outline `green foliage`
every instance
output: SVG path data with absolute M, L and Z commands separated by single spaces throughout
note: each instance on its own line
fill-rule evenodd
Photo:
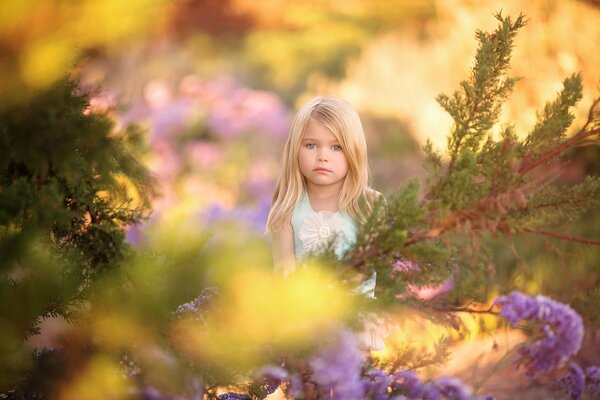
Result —
M 72 318 L 86 299 L 91 283 L 104 272 L 119 265 L 128 251 L 124 238 L 124 229 L 127 225 L 138 222 L 147 214 L 153 183 L 149 172 L 137 162 L 130 148 L 140 139 L 140 131 L 133 128 L 125 132 L 117 132 L 110 118 L 88 112 L 88 97 L 77 89 L 75 82 L 64 80 L 33 98 L 28 104 L 3 108 L 0 114 L 0 268 L 0 320 L 10 338 L 1 343 L 20 343 L 15 347 L 2 352 L 2 359 L 20 357 L 24 337 L 37 332 L 39 323 L 46 317 Z M 0 375 L 9 377 L 13 372 L 2 370 Z
M 462 155 L 467 154 L 466 149 L 476 153 L 484 137 L 498 120 L 502 102 L 511 94 L 516 79 L 505 77 L 509 66 L 514 37 L 519 29 L 525 25 L 524 15 L 520 15 L 513 23 L 509 17 L 503 17 L 500 13 L 495 16 L 500 22 L 499 27 L 491 34 L 479 31 L 476 34 L 479 44 L 475 59 L 475 63 L 469 79 L 461 82 L 462 93 L 457 91 L 450 97 L 443 95 L 438 96 L 438 102 L 453 118 L 455 125 L 448 139 L 448 152 L 451 157 L 451 166 Z
M 538 120 L 532 131 L 527 136 L 522 146 L 522 157 L 527 160 L 534 159 L 564 139 L 567 129 L 574 120 L 574 115 L 569 111 L 582 99 L 582 90 L 581 75 L 577 74 L 567 78 L 563 82 L 563 89 L 558 94 L 555 100 L 547 103 L 541 115 L 538 115 Z
M 600 307 L 597 305 L 600 304 L 600 288 L 598 286 L 594 288 L 585 292 L 581 293 L 575 297 L 572 303 L 573 308 L 582 315 L 586 316 L 589 323 L 593 324 L 597 327 L 600 327 Z
M 493 32 L 477 32 L 478 47 L 473 68 L 468 79 L 460 83 L 461 90 L 449 95 L 439 95 L 438 101 L 454 120 L 445 157 L 428 142 L 424 145 L 426 178 L 425 192 L 419 200 L 417 182 L 412 182 L 382 203 L 360 233 L 355 251 L 346 263 L 366 275 L 373 270 L 378 272 L 377 292 L 378 302 L 386 303 L 401 295 L 408 306 L 419 308 L 435 305 L 436 309 L 455 310 L 453 305 L 487 301 L 496 281 L 491 247 L 500 235 L 510 238 L 521 233 L 537 234 L 587 243 L 600 244 L 595 240 L 568 236 L 549 230 L 577 220 L 582 214 L 600 205 L 600 186 L 598 177 L 588 177 L 583 182 L 569 186 L 553 184 L 563 170 L 565 152 L 600 132 L 600 98 L 591 105 L 588 120 L 582 128 L 569 138 L 566 133 L 573 120 L 572 109 L 581 98 L 581 75 L 574 75 L 564 80 L 562 89 L 554 101 L 548 102 L 529 135 L 520 135 L 509 122 L 501 125 L 499 119 L 502 104 L 513 90 L 516 80 L 508 76 L 514 37 L 526 21 L 521 14 L 516 20 L 496 14 L 499 24 Z M 406 290 L 409 282 L 415 287 L 435 285 L 448 278 L 454 279 L 454 290 L 444 297 L 427 301 L 414 301 Z M 418 265 L 417 271 L 397 271 L 398 260 L 413 262 Z

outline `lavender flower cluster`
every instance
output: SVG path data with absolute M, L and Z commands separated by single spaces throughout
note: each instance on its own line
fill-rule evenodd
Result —
M 216 287 L 208 287 L 203 289 L 199 296 L 191 301 L 178 306 L 176 310 L 172 313 L 175 318 L 190 319 L 201 322 L 205 321 L 207 315 L 210 311 L 214 298 L 218 295 L 219 291 Z
M 560 392 L 568 398 L 572 400 L 580 400 L 586 392 L 591 400 L 600 398 L 600 367 L 596 366 L 590 366 L 584 371 L 576 362 L 570 362 L 567 372 L 557 380 L 554 386 L 555 390 Z
M 308 361 L 312 374 L 312 380 L 317 384 L 320 391 L 329 399 L 399 400 L 403 399 L 410 400 L 457 400 L 480 399 L 471 395 L 471 390 L 455 378 L 444 376 L 438 378 L 430 382 L 421 381 L 414 372 L 406 370 L 391 375 L 382 369 L 370 369 L 363 373 L 364 360 L 361 355 L 356 338 L 350 331 L 341 330 L 332 336 L 332 340 L 327 346 L 323 346 L 319 352 Z M 268 378 L 274 383 L 279 384 L 286 382 L 291 389 L 289 394 L 294 398 L 302 395 L 302 384 L 297 376 L 278 366 L 269 366 L 262 369 L 259 375 Z
M 517 362 L 525 367 L 527 376 L 536 377 L 541 374 L 556 371 L 566 366 L 566 372 L 555 381 L 553 388 L 572 400 L 580 400 L 586 393 L 593 399 L 600 398 L 600 366 L 590 366 L 585 371 L 575 362 L 570 360 L 580 349 L 584 333 L 582 318 L 566 304 L 560 303 L 543 296 L 532 297 L 519 292 L 515 291 L 508 295 L 497 298 L 495 304 L 502 306 L 500 315 L 507 318 L 510 324 L 514 326 L 522 321 L 531 321 L 538 326 L 539 334 L 534 336 L 536 339 L 522 346 L 519 350 L 520 357 Z
M 340 330 L 338 334 L 334 337 L 331 345 L 326 347 L 319 352 L 316 357 L 312 358 L 309 362 L 315 380 L 322 391 L 331 394 L 331 400 L 340 400 L 354 398 L 363 398 L 363 386 L 361 378 L 362 357 L 359 350 L 357 341 L 353 333 L 346 330 Z
M 371 369 L 363 374 L 359 373 L 361 364 L 355 357 L 344 355 L 343 351 L 334 354 L 335 350 L 341 350 L 342 346 L 329 348 L 326 352 L 311 360 L 310 364 L 313 370 L 313 376 L 318 385 L 321 392 L 326 394 L 326 398 L 331 399 L 398 400 L 491 400 L 493 397 L 479 397 L 470 395 L 472 390 L 455 377 L 441 376 L 430 382 L 420 380 L 414 372 L 408 370 L 390 374 L 380 369 Z M 270 366 L 264 368 L 261 373 L 263 377 L 267 377 L 278 384 L 288 382 L 291 389 L 292 398 L 301 397 L 302 391 L 302 384 L 297 377 L 280 367 Z M 228 393 L 219 400 L 238 399 L 238 397 L 231 397 L 235 393 Z
M 584 332 L 582 318 L 572 309 L 568 305 L 554 301 L 546 297 L 540 295 L 533 297 L 514 291 L 508 295 L 497 298 L 494 304 L 501 305 L 500 315 L 507 318 L 510 324 L 514 326 L 522 321 L 530 321 L 538 325 L 539 335 L 535 335 L 537 339 L 520 346 L 518 365 L 525 368 L 527 376 L 533 377 L 556 370 L 564 366 L 571 357 L 580 350 Z
M 442 376 L 428 382 L 420 380 L 414 372 L 409 370 L 401 371 L 389 376 L 385 371 L 377 369 L 373 369 L 366 373 L 364 384 L 365 392 L 365 398 L 375 400 L 421 399 L 424 400 L 460 400 L 493 399 L 490 397 L 473 397 L 471 389 L 463 384 L 459 379 L 447 376 Z
M 581 398 L 585 389 L 585 374 L 579 365 L 574 362 L 569 363 L 568 372 L 557 380 L 554 385 L 554 389 L 561 392 L 567 396 L 567 398 L 576 400 Z
M 600 366 L 593 366 L 586 368 L 585 372 L 586 378 L 586 392 L 593 398 L 600 398 Z

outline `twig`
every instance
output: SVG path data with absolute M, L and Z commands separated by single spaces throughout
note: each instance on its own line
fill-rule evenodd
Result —
M 595 245 L 600 245 L 600 241 L 584 238 L 572 236 L 565 235 L 561 234 L 551 231 L 536 229 L 529 228 L 525 228 L 524 231 L 526 232 L 538 234 L 540 235 L 553 237 L 558 239 L 576 242 Z
M 523 175 L 552 159 L 586 138 L 600 133 L 600 129 L 594 129 L 587 131 L 588 126 L 591 125 L 595 118 L 594 113 L 594 108 L 600 104 L 600 98 L 597 98 L 592 104 L 589 111 L 587 121 L 580 131 L 574 136 L 556 145 L 534 161 L 522 164 L 519 169 L 519 173 Z
M 499 315 L 499 313 L 495 311 L 492 311 L 492 310 L 494 306 L 492 305 L 487 309 L 483 310 L 475 309 L 468 307 L 432 307 L 435 311 L 446 312 L 462 312 L 478 314 L 486 314 Z

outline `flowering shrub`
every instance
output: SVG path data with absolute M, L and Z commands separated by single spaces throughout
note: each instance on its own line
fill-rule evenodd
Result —
M 555 390 L 559 391 L 566 395 L 569 399 L 573 399 L 575 400 L 580 399 L 585 389 L 585 376 L 583 371 L 577 363 L 571 362 L 568 367 L 568 372 L 557 380 L 555 387 Z
M 535 377 L 540 374 L 547 373 L 562 367 L 581 347 L 584 332 L 582 318 L 567 305 L 552 300 L 544 296 L 531 297 L 516 291 L 508 295 L 497 298 L 494 304 L 501 306 L 500 315 L 507 318 L 510 324 L 514 326 L 522 321 L 530 321 L 538 327 L 539 333 L 536 339 L 520 347 L 518 364 L 524 367 L 528 376 Z
M 586 390 L 592 398 L 596 398 L 600 397 L 600 366 L 593 366 L 586 368 L 585 372 L 586 378 Z
M 350 332 L 346 330 L 342 330 L 336 335 L 331 337 L 332 342 L 308 362 L 312 370 L 314 379 L 323 393 L 332 393 L 331 400 L 340 400 L 354 398 L 363 398 L 364 394 L 364 389 L 361 380 L 361 373 L 362 359 L 355 336 Z

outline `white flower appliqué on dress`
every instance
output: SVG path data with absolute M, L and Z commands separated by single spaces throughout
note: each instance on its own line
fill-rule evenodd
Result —
M 304 250 L 307 252 L 315 253 L 326 249 L 329 243 L 333 241 L 333 249 L 337 252 L 339 252 L 344 243 L 343 220 L 338 214 L 326 211 L 314 212 L 314 213 L 304 221 L 298 236 L 302 243 Z

